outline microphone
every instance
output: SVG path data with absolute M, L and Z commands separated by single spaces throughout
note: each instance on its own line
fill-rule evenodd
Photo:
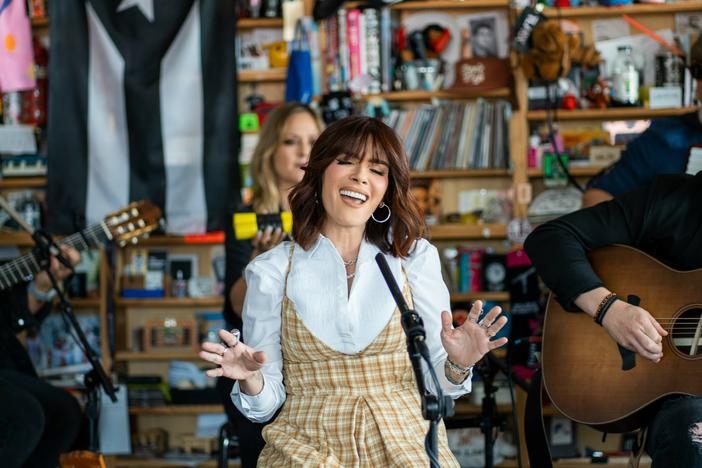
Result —
M 389 266 L 383 254 L 379 252 L 375 258 L 384 279 L 401 313 L 401 322 L 408 339 L 408 345 L 413 346 L 416 351 L 429 361 L 429 353 L 425 342 L 426 334 L 421 317 L 412 309 L 409 308 L 393 276 Z
M 236 240 L 242 240 L 254 238 L 259 230 L 262 230 L 268 227 L 276 228 L 280 228 L 289 235 L 292 231 L 292 213 L 287 211 L 269 214 L 251 213 L 235 213 L 233 216 L 233 228 Z

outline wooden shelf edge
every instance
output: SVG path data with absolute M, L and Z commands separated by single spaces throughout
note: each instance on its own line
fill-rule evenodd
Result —
M 25 188 L 41 188 L 47 185 L 47 177 L 13 177 L 11 178 L 4 178 L 0 179 L 0 190 L 10 189 Z
M 391 5 L 390 9 L 397 10 L 427 10 L 458 9 L 469 10 L 495 8 L 508 8 L 510 4 L 508 0 L 470 0 L 466 1 L 462 0 L 419 0 L 417 1 L 405 1 Z M 355 8 L 364 3 L 360 1 L 355 1 L 344 4 L 344 8 L 349 9 Z
M 406 101 L 429 100 L 434 98 L 445 99 L 474 99 L 482 97 L 485 98 L 506 98 L 511 96 L 511 88 L 497 88 L 497 89 L 479 92 L 451 91 L 450 90 L 428 91 L 417 90 L 407 91 L 396 91 L 374 94 L 358 95 L 354 96 L 359 99 L 366 100 L 377 98 L 381 98 L 390 101 Z
M 640 108 L 618 108 L 596 109 L 557 110 L 554 114 L 554 120 L 642 120 L 660 117 L 678 116 L 695 111 L 696 107 L 687 107 L 658 109 Z M 547 115 L 545 110 L 527 111 L 527 119 L 530 121 L 541 121 L 546 120 Z
M 31 19 L 31 26 L 34 28 L 43 28 L 48 27 L 49 23 L 49 18 L 47 17 L 34 17 L 32 18 Z
M 445 224 L 430 226 L 430 240 L 474 240 L 483 239 L 487 240 L 494 239 L 506 239 L 507 227 L 503 224 L 484 224 L 474 225 L 458 223 L 452 224 Z
M 239 30 L 259 28 L 283 28 L 283 18 L 239 18 L 237 21 L 237 29 Z
M 171 297 L 142 299 L 122 298 L 120 297 L 115 299 L 115 304 L 119 307 L 222 307 L 224 299 L 218 295 L 214 297 L 192 298 L 177 298 Z
M 134 415 L 176 415 L 199 414 L 207 413 L 212 414 L 224 413 L 224 407 L 219 404 L 202 404 L 200 405 L 171 405 L 151 407 L 129 407 L 129 414 Z
M 273 69 L 261 70 L 242 70 L 238 72 L 238 81 L 242 83 L 255 82 L 270 82 L 285 81 L 287 76 L 287 68 L 271 68 Z
M 569 167 L 569 171 L 573 176 L 578 177 L 590 177 L 595 175 L 602 171 L 606 166 L 593 166 L 591 167 Z M 537 168 L 532 168 L 527 170 L 527 176 L 530 178 L 543 178 L 543 169 Z
M 415 179 L 428 178 L 460 178 L 483 177 L 507 177 L 512 175 L 509 169 L 495 168 L 489 168 L 487 169 L 455 169 L 435 170 L 411 171 L 411 178 Z
M 152 352 L 148 353 L 144 352 L 139 352 L 119 351 L 115 353 L 115 361 L 127 362 L 130 361 L 140 362 L 159 361 L 184 360 L 189 361 L 199 361 L 200 359 L 195 349 L 191 352 L 171 352 L 167 353 L 163 352 Z
M 510 294 L 506 291 L 500 291 L 496 292 L 492 291 L 475 291 L 471 292 L 459 293 L 457 292 L 451 293 L 450 297 L 452 302 L 460 302 L 476 300 L 485 300 L 506 302 L 510 300 Z
M 684 1 L 673 3 L 636 4 L 613 6 L 580 7 L 560 8 L 545 8 L 543 12 L 547 17 L 554 18 L 558 17 L 565 18 L 604 17 L 614 17 L 624 15 L 667 14 L 681 12 L 697 11 L 702 10 L 702 5 L 696 1 Z

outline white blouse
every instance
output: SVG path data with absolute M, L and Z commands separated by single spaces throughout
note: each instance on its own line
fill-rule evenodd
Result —
M 392 296 L 375 261 L 375 255 L 380 251 L 374 244 L 363 241 L 360 248 L 350 294 L 347 294 L 346 270 L 341 257 L 331 240 L 321 235 L 318 240 L 307 252 L 298 245 L 294 249 L 291 272 L 288 278 L 287 295 L 295 306 L 298 316 L 315 337 L 336 351 L 349 355 L 358 353 L 374 341 L 390 320 L 396 307 Z M 253 260 L 247 267 L 245 273 L 247 292 L 243 309 L 243 338 L 248 345 L 267 354 L 267 361 L 262 370 L 264 385 L 260 393 L 253 396 L 241 392 L 237 381 L 230 395 L 236 407 L 252 421 L 261 422 L 269 420 L 285 400 L 286 394 L 283 382 L 282 367 L 283 363 L 280 342 L 282 301 L 290 246 L 290 242 L 284 242 Z M 470 391 L 471 385 L 470 377 L 461 385 L 454 385 L 446 379 L 443 365 L 447 355 L 440 340 L 442 310 L 450 311 L 450 296 L 442 278 L 439 256 L 436 248 L 424 239 L 419 239 L 408 257 L 402 260 L 388 254 L 384 255 L 401 290 L 404 285 L 402 270 L 404 266 L 411 289 L 414 308 L 423 320 L 426 332 L 426 341 L 433 365 L 445 394 L 457 397 Z M 426 366 L 424 370 L 426 387 L 433 392 L 434 386 Z

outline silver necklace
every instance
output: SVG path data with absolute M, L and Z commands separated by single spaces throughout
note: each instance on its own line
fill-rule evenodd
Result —
M 342 261 L 345 266 L 349 266 L 355 264 L 357 261 L 358 257 L 355 257 L 355 258 L 348 260 L 346 260 L 342 258 Z

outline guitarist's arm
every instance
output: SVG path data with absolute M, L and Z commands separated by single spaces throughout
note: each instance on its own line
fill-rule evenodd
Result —
M 39 312 L 46 302 L 44 299 L 52 288 L 52 284 L 46 272 L 42 271 L 36 275 L 33 281 L 33 287 L 28 288 L 27 297 L 27 304 L 29 311 L 33 314 Z M 56 258 L 52 257 L 51 262 L 51 270 L 58 282 L 62 281 L 70 275 L 71 271 L 59 262 Z M 60 248 L 64 257 L 74 266 L 80 261 L 80 255 L 77 250 L 65 245 L 61 245 Z M 42 320 L 38 317 L 39 321 Z
M 610 292 L 594 272 L 587 257 L 589 249 L 615 244 L 623 244 L 638 247 L 648 236 L 651 230 L 659 221 L 651 200 L 655 185 L 617 197 L 613 200 L 567 215 L 538 227 L 526 240 L 525 248 L 541 277 L 565 309 L 573 312 L 582 311 L 593 316 L 603 298 Z M 620 300 L 613 304 L 604 319 L 603 326 L 616 342 L 656 362 L 660 359 L 662 349 L 661 342 L 665 332 L 647 311 Z
M 647 359 L 657 362 L 662 358 L 662 337 L 668 334 L 648 311 L 618 299 L 611 306 L 602 323 L 603 326 L 615 341 L 626 348 L 636 352 Z M 595 314 L 600 303 L 610 292 L 606 287 L 599 287 L 579 295 L 574 302 L 582 311 L 594 318 Z

